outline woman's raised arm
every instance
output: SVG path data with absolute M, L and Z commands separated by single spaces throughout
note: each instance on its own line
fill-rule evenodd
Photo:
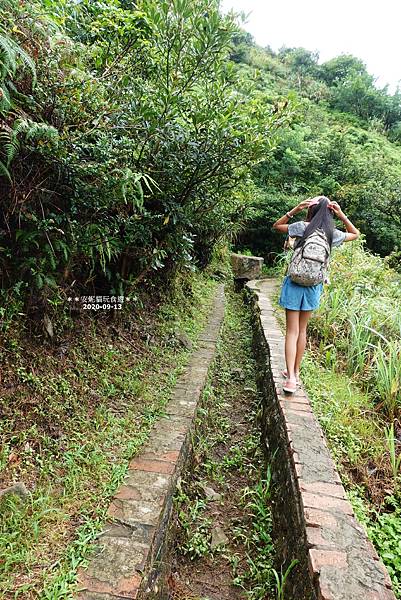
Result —
M 352 241 L 356 239 L 360 236 L 360 231 L 355 227 L 342 210 L 340 206 L 337 202 L 333 201 L 334 202 L 330 202 L 329 207 L 334 213 L 344 224 L 346 229 L 346 233 L 345 242 Z
M 310 202 L 313 200 L 308 199 L 303 201 L 280 218 L 272 225 L 273 229 L 274 229 L 283 233 L 288 233 L 288 221 L 296 214 L 309 207 Z

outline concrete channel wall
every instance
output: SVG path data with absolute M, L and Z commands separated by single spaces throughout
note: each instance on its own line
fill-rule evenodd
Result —
M 262 442 L 272 466 L 274 480 L 273 491 L 274 498 L 273 507 L 276 549 L 285 569 L 294 558 L 300 561 L 289 576 L 285 596 L 287 600 L 395 600 L 388 574 L 362 527 L 356 520 L 328 448 L 321 428 L 313 414 L 309 399 L 301 387 L 294 395 L 285 395 L 282 390 L 284 359 L 284 339 L 275 316 L 271 298 L 275 285 L 274 280 L 256 280 L 248 283 L 246 287 L 253 307 L 254 318 L 255 348 L 259 365 L 259 389 L 263 397 Z

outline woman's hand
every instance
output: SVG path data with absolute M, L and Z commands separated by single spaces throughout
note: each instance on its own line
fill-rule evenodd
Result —
M 336 216 L 339 217 L 344 214 L 343 213 L 342 210 L 340 206 L 337 202 L 333 201 L 330 201 L 329 205 L 328 203 L 328 208 L 333 211 Z
M 303 210 L 308 208 L 313 199 L 309 198 L 308 199 L 301 202 L 292 210 L 296 210 L 296 212 L 300 212 Z
M 344 241 L 351 241 L 357 239 L 360 235 L 360 231 L 355 227 L 344 213 L 338 203 L 334 201 L 332 201 L 328 204 L 328 208 L 332 210 L 337 217 L 344 223 L 346 230 L 346 236 Z

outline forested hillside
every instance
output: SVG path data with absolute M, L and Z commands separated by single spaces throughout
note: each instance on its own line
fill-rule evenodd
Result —
M 306 197 L 324 194 L 338 202 L 363 234 L 363 239 L 333 254 L 330 271 L 331 283 L 326 287 L 320 308 L 314 313 L 310 328 L 309 351 L 303 370 L 303 379 L 328 440 L 353 506 L 389 571 L 397 599 L 401 597 L 400 508 L 400 438 L 399 420 L 401 401 L 401 331 L 400 314 L 401 288 L 400 269 L 401 193 L 400 92 L 390 95 L 386 89 L 378 89 L 361 60 L 351 56 L 340 56 L 320 65 L 317 56 L 301 48 L 283 49 L 277 53 L 256 46 L 247 34 L 238 34 L 232 57 L 240 74 L 293 108 L 291 122 L 277 132 L 273 151 L 253 169 L 253 199 L 249 219 L 238 239 L 238 248 L 247 249 L 266 258 L 269 263 L 289 260 L 282 252 L 284 238 L 271 232 L 271 224 Z
M 3 313 L 7 322 L 21 309 L 43 316 L 44 308 L 62 305 L 67 294 L 125 294 L 143 280 L 170 279 L 173 272 L 206 266 L 217 241 L 234 238 L 246 221 L 248 226 L 240 241 L 265 255 L 278 249 L 278 238 L 271 232 L 270 223 L 301 198 L 321 192 L 340 202 L 366 236 L 369 248 L 383 255 L 396 253 L 400 226 L 401 122 L 401 96 L 377 89 L 361 61 L 345 55 L 319 66 L 316 56 L 303 49 L 281 50 L 277 55 L 254 45 L 248 35 L 237 31 L 233 18 L 219 15 L 217 1 L 184 2 L 68 2 L 3 0 L 1 11 L 1 184 L 2 188 L 1 259 Z
M 399 237 L 401 214 L 401 94 L 397 91 L 393 96 L 384 89 L 376 89 L 374 79 L 360 60 L 352 56 L 342 55 L 319 66 L 317 55 L 301 48 L 283 49 L 277 53 L 255 46 L 247 33 L 237 37 L 236 50 L 232 57 L 242 75 L 255 83 L 258 88 L 291 103 L 293 110 L 291 125 L 280 129 L 273 153 L 258 165 L 254 173 L 256 192 L 255 212 L 245 234 L 241 235 L 241 242 L 265 256 L 280 249 L 281 237 L 271 233 L 270 224 L 305 197 L 323 194 L 338 202 L 366 237 L 367 247 L 383 256 L 392 254 L 392 266 L 399 265 Z

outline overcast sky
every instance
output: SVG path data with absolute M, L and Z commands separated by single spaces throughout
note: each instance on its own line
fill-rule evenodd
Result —
M 221 0 L 224 13 L 233 8 L 235 12 L 250 13 L 247 23 L 242 26 L 253 35 L 256 42 L 263 46 L 270 45 L 274 51 L 283 46 L 292 47 L 300 46 L 320 53 L 320 63 L 342 53 L 352 54 L 362 59 L 367 65 L 369 72 L 378 78 L 377 85 L 381 86 L 390 83 L 390 91 L 394 91 L 397 84 L 401 77 L 401 0 L 395 0 L 302 0 Z

